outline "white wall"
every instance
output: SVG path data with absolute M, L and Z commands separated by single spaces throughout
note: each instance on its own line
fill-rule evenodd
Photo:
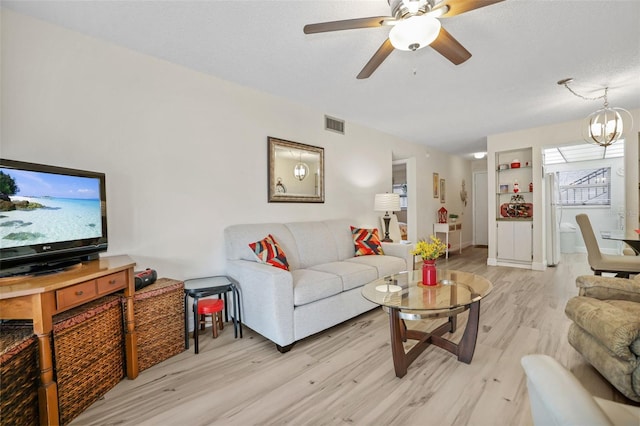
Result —
M 1 111 L 0 154 L 4 158 L 106 172 L 107 180 L 110 254 L 130 254 L 138 263 L 138 268 L 154 267 L 160 275 L 180 279 L 225 273 L 223 229 L 230 224 L 352 218 L 355 225 L 378 226 L 378 214 L 373 211 L 374 193 L 391 191 L 392 159 L 414 158 L 416 171 L 417 237 L 428 236 L 440 201 L 431 198 L 431 174 L 434 170 L 447 180 L 448 194 L 447 209 L 467 214 L 470 208 L 462 209 L 459 199 L 460 181 L 465 177 L 469 193 L 471 178 L 469 161 L 436 152 L 415 144 L 347 122 L 345 136 L 324 130 L 324 111 L 319 111 L 94 39 L 3 9 L 1 35 Z M 267 140 L 268 135 L 325 148 L 325 204 L 267 203 Z M 470 220 L 463 240 L 471 241 Z

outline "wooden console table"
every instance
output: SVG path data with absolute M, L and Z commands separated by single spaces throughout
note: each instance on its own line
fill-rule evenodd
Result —
M 133 268 L 136 263 L 127 256 L 114 256 L 84 263 L 65 271 L 48 275 L 0 279 L 0 319 L 32 319 L 34 331 L 38 339 L 39 353 L 40 384 L 38 389 L 40 424 L 55 425 L 59 424 L 58 396 L 57 387 L 54 377 L 51 340 L 52 336 L 52 316 L 108 294 L 123 290 L 126 300 L 125 319 L 125 346 L 127 377 L 134 380 L 138 374 L 137 339 L 135 330 L 133 298 L 135 292 Z

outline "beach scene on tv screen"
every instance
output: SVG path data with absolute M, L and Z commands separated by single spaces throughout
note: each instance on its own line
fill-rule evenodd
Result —
M 0 248 L 9 248 L 44 243 L 61 242 L 100 237 L 102 236 L 100 189 L 100 182 L 99 178 L 81 177 L 6 168 L 0 168 Z

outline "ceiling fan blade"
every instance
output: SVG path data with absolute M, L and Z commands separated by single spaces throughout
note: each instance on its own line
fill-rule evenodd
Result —
M 480 8 L 504 1 L 505 0 L 445 0 L 438 4 L 438 6 L 433 10 L 444 8 L 442 7 L 446 7 L 449 9 L 440 17 L 450 17 L 462 14 L 463 13 Z
M 379 16 L 377 17 L 361 18 L 328 22 L 305 25 L 303 30 L 305 34 L 310 34 L 324 32 L 336 31 L 353 29 L 377 27 L 382 26 L 385 20 L 393 20 L 393 18 L 389 16 Z
M 365 79 L 371 76 L 373 73 L 388 56 L 394 49 L 389 39 L 387 38 L 357 76 L 357 79 Z
M 466 61 L 473 55 L 463 46 L 449 33 L 442 27 L 438 36 L 435 41 L 430 44 L 430 46 L 454 64 L 458 65 Z

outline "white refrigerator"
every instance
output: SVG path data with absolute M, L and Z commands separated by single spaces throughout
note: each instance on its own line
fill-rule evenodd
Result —
M 545 195 L 546 249 L 547 266 L 556 266 L 560 261 L 561 250 L 560 249 L 560 225 L 562 218 L 562 208 L 559 201 L 559 185 L 557 177 L 555 173 L 547 173 L 545 177 Z

